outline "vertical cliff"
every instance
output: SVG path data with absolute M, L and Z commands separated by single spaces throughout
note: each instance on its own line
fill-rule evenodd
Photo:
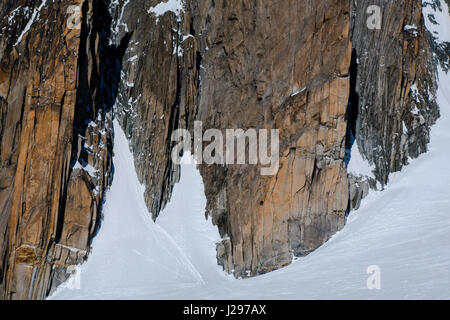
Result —
M 349 71 L 351 52 L 349 3 L 341 1 L 198 1 L 195 19 L 201 45 L 202 63 L 199 117 L 207 128 L 280 129 L 280 171 L 273 177 L 260 176 L 258 166 L 241 165 L 200 167 L 208 199 L 208 214 L 212 215 L 225 239 L 218 247 L 218 258 L 228 272 L 234 271 L 235 276 L 247 276 L 270 271 L 290 263 L 294 255 L 304 255 L 321 245 L 344 225 L 348 199 L 348 184 L 344 161 L 346 123 L 345 116 L 349 94 Z
M 240 165 L 203 165 L 199 167 L 203 177 L 208 200 L 207 214 L 212 216 L 224 239 L 218 246 L 218 262 L 237 276 L 255 275 L 278 268 L 289 263 L 294 255 L 304 255 L 318 247 L 344 225 L 346 212 L 357 206 L 370 187 L 387 184 L 389 173 L 399 170 L 410 159 L 425 151 L 429 138 L 429 130 L 439 113 L 433 99 L 435 89 L 433 60 L 428 35 L 424 32 L 421 1 L 393 2 L 379 1 L 375 4 L 381 8 L 381 30 L 368 28 L 368 3 L 333 1 L 286 1 L 281 3 L 269 1 L 170 1 L 178 9 L 165 11 L 164 2 L 145 3 L 121 1 L 114 8 L 118 35 L 128 30 L 137 30 L 134 36 L 135 45 L 127 50 L 119 99 L 118 114 L 131 142 L 140 179 L 146 186 L 146 200 L 155 219 L 169 198 L 173 184 L 178 179 L 178 171 L 169 158 L 171 131 L 181 127 L 191 129 L 194 120 L 202 120 L 203 130 L 235 128 L 280 129 L 281 156 L 279 173 L 273 177 L 260 176 L 258 166 Z M 368 164 L 375 166 L 374 179 L 361 176 L 347 175 L 346 168 L 351 150 L 356 143 Z
M 361 152 L 374 167 L 377 180 L 383 185 L 387 183 L 389 174 L 398 171 L 408 163 L 408 159 L 415 158 L 426 151 L 431 127 L 439 116 L 439 111 L 433 96 L 436 91 L 435 70 L 431 47 L 431 40 L 426 32 L 422 12 L 422 1 L 416 0 L 407 1 L 372 1 L 370 3 L 353 1 L 353 10 L 352 39 L 358 61 L 358 76 L 356 90 L 359 96 L 358 117 L 356 123 L 356 141 Z M 378 5 L 382 10 L 382 24 L 380 30 L 372 30 L 364 27 L 366 17 L 365 13 L 369 5 Z
M 81 264 L 86 258 L 90 242 L 99 225 L 103 193 L 110 183 L 112 170 L 111 155 L 112 150 L 111 111 L 115 98 L 120 61 L 120 48 L 109 47 L 108 40 L 109 25 L 106 1 L 65 1 L 53 2 L 37 1 L 2 2 L 0 61 L 2 66 L 1 91 L 2 120 L 0 129 L 1 133 L 1 230 L 0 246 L 2 255 L 0 270 L 2 295 L 8 299 L 43 298 L 53 289 L 68 277 L 67 266 Z
M 152 1 L 136 0 L 18 1 L 0 0 L 0 293 L 7 299 L 43 298 L 69 276 L 67 267 L 83 262 L 87 257 L 91 240 L 100 226 L 102 201 L 115 171 L 111 162 L 113 132 L 111 120 L 117 116 L 130 142 L 139 179 L 144 185 L 147 205 L 155 220 L 169 200 L 174 184 L 179 180 L 179 168 L 170 160 L 172 132 L 179 128 L 193 129 L 194 121 L 202 121 L 203 129 L 280 129 L 280 169 L 275 176 L 260 176 L 260 165 L 200 165 L 208 202 L 205 214 L 211 216 L 224 240 L 216 246 L 218 263 L 237 277 L 261 274 L 289 264 L 294 256 L 306 255 L 320 246 L 344 226 L 347 212 L 357 206 L 370 187 L 386 185 L 390 173 L 398 170 L 427 149 L 430 128 L 440 114 L 434 100 L 435 86 L 433 49 L 445 66 L 448 46 L 433 44 L 425 31 L 421 0 L 392 1 L 292 0 L 188 0 Z M 364 158 L 374 169 L 374 178 L 347 174 L 347 164 L 356 145 Z M 377 5 L 381 10 L 381 28 L 370 29 L 367 24 L 369 5 Z M 68 23 L 74 17 L 80 17 L 79 24 Z

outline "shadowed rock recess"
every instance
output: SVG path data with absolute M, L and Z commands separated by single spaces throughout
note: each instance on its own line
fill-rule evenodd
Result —
M 112 118 L 117 117 L 130 143 L 139 179 L 145 186 L 145 200 L 155 221 L 170 199 L 174 184 L 179 180 L 181 170 L 170 160 L 172 132 L 180 127 L 193 131 L 194 121 L 201 120 L 204 128 L 280 129 L 280 171 L 274 176 L 260 176 L 260 165 L 199 165 L 208 201 L 205 215 L 211 216 L 223 239 L 217 246 L 217 260 L 224 270 L 238 277 L 254 276 L 288 265 L 294 257 L 306 255 L 320 246 L 344 226 L 347 213 L 357 207 L 370 188 L 382 188 L 388 181 L 388 176 L 427 150 L 430 129 L 440 114 L 434 99 L 436 61 L 432 51 L 437 52 L 444 66 L 448 47 L 433 45 L 431 35 L 425 31 L 421 0 L 388 1 L 324 0 L 179 0 L 180 8 L 174 11 L 155 10 L 159 0 L 60 0 L 0 0 L 0 297 L 6 299 L 43 299 L 70 276 L 67 267 L 82 263 L 88 256 L 91 241 L 100 227 L 101 211 L 105 193 L 113 178 L 112 149 L 113 135 Z M 347 174 L 347 166 L 351 148 L 357 145 L 364 159 L 374 168 L 374 178 Z M 382 13 L 382 28 L 373 30 L 366 25 L 368 5 L 379 5 Z M 74 10 L 81 12 L 79 27 L 69 28 L 68 22 Z

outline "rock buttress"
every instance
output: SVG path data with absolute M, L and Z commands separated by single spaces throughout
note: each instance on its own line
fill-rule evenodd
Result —
M 364 1 L 352 1 L 353 22 L 352 27 L 352 40 L 358 59 L 358 76 L 356 89 L 360 98 L 358 116 L 356 127 L 356 141 L 362 154 L 375 168 L 375 178 L 383 185 L 387 184 L 390 173 L 400 171 L 410 158 L 416 158 L 427 150 L 431 127 L 439 116 L 439 111 L 435 99 L 436 86 L 435 79 L 436 64 L 433 57 L 431 40 L 425 28 L 421 0 L 391 1 L 376 0 L 369 3 Z M 369 5 L 378 5 L 381 9 L 382 17 L 381 30 L 372 30 L 364 26 L 368 16 L 366 12 Z
M 0 268 L 1 296 L 6 299 L 43 299 L 71 274 L 66 268 L 82 263 L 86 258 L 92 238 L 99 226 L 100 212 L 104 191 L 110 183 L 112 142 L 111 121 L 111 109 L 114 102 L 114 68 L 120 48 L 109 48 L 105 39 L 108 28 L 106 1 L 2 1 L 0 57 L 1 65 L 1 148 L 0 233 Z M 80 28 L 68 28 L 71 13 L 81 12 Z
M 204 128 L 280 129 L 280 171 L 273 177 L 264 177 L 259 174 L 259 166 L 236 165 L 220 166 L 200 166 L 208 201 L 207 209 L 225 239 L 218 247 L 218 259 L 228 272 L 234 271 L 235 276 L 257 275 L 288 265 L 294 256 L 307 254 L 321 245 L 343 227 L 348 203 L 348 180 L 344 162 L 346 123 L 345 116 L 349 95 L 349 71 L 351 54 L 349 2 L 341 1 L 197 1 L 194 7 L 194 25 L 199 38 L 202 58 L 201 81 L 198 110 L 198 119 L 202 120 Z

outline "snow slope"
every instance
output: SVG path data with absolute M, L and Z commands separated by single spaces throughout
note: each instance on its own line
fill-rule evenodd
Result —
M 188 288 L 206 283 L 208 270 L 220 270 L 215 261 L 215 242 L 221 239 L 217 230 L 210 222 L 206 221 L 203 213 L 206 205 L 201 177 L 193 165 L 183 166 L 183 181 L 175 186 L 173 200 L 164 211 L 158 224 L 154 223 L 145 205 L 143 194 L 144 188 L 140 185 L 134 167 L 133 160 L 125 135 L 116 120 L 114 126 L 115 132 L 114 181 L 107 195 L 107 200 L 104 207 L 104 217 L 99 234 L 94 240 L 92 253 L 87 262 L 81 266 L 81 290 L 72 290 L 63 287 L 55 294 L 56 298 L 108 298 L 131 297 L 142 292 L 146 292 L 151 288 L 153 294 L 158 294 L 159 288 Z M 187 216 L 185 212 L 200 214 Z M 203 245 L 206 250 L 196 250 Z
M 119 125 L 115 122 L 115 177 L 104 208 L 104 222 L 93 244 L 93 251 L 88 260 L 81 268 L 81 290 L 60 289 L 50 298 L 58 299 L 310 299 L 450 299 L 450 170 L 449 166 L 450 152 L 450 75 L 439 71 L 440 84 L 437 98 L 441 109 L 441 117 L 432 129 L 430 151 L 415 160 L 401 172 L 393 175 L 385 191 L 370 193 L 359 210 L 350 214 L 347 226 L 322 247 L 304 258 L 300 258 L 284 269 L 246 280 L 237 280 L 225 275 L 215 263 L 215 243 L 219 238 L 217 230 L 204 217 L 205 199 L 201 177 L 193 165 L 183 165 L 180 183 L 175 186 L 173 198 L 156 223 L 151 220 L 144 203 L 141 186 L 137 179 L 127 141 Z M 381 289 L 367 289 L 367 267 L 377 265 L 380 271 Z

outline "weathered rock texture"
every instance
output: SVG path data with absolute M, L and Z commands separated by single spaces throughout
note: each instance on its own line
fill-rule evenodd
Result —
M 280 129 L 280 169 L 275 176 L 261 176 L 260 165 L 200 165 L 208 201 L 206 211 L 218 228 L 224 240 L 216 246 L 218 263 L 237 277 L 261 274 L 289 264 L 293 257 L 309 254 L 343 227 L 348 210 L 358 207 L 370 186 L 387 183 L 390 172 L 399 170 L 409 159 L 426 151 L 430 127 L 440 114 L 432 98 L 435 91 L 434 67 L 429 36 L 425 31 L 419 0 L 392 1 L 374 0 L 383 10 L 382 30 L 367 29 L 366 1 L 318 0 L 185 0 L 180 10 L 156 16 L 150 9 L 162 2 L 158 0 L 13 1 L 0 0 L 0 293 L 6 299 L 43 298 L 68 277 L 67 267 L 82 262 L 88 254 L 90 242 L 99 226 L 104 191 L 111 182 L 112 117 L 117 116 L 130 142 L 139 178 L 146 187 L 145 200 L 155 220 L 169 200 L 173 186 L 179 178 L 179 168 L 170 160 L 172 132 L 179 127 L 193 130 L 194 120 L 202 121 L 204 130 L 211 128 Z M 346 165 L 353 137 L 370 164 L 375 164 L 375 180 L 347 175 Z M 82 8 L 81 29 L 67 29 L 68 6 L 75 4 Z M 33 17 L 31 28 L 22 34 Z
M 1 225 L 0 248 L 1 258 L 0 271 L 1 295 L 7 299 L 43 298 L 69 276 L 66 270 L 68 266 L 81 263 L 86 257 L 90 242 L 99 224 L 103 192 L 110 182 L 111 162 L 111 109 L 114 97 L 114 65 L 112 60 L 117 51 L 111 51 L 103 34 L 110 27 L 105 17 L 106 7 L 102 1 L 13 1 L 2 1 L 0 57 L 2 73 L 1 80 L 1 162 L 0 219 Z M 82 28 L 67 28 L 70 15 L 69 5 L 76 5 L 83 13 Z
M 258 166 L 200 166 L 208 199 L 208 211 L 226 239 L 218 248 L 220 261 L 230 273 L 233 269 L 236 276 L 253 275 L 270 271 L 290 263 L 293 256 L 307 254 L 322 244 L 344 225 L 348 201 L 348 182 L 344 163 L 346 124 L 345 116 L 349 95 L 349 71 L 351 52 L 349 2 L 339 1 L 197 1 L 194 23 L 201 45 L 202 59 L 201 86 L 198 116 L 204 123 L 204 127 L 225 128 L 280 129 L 280 169 L 277 175 L 270 177 L 260 176 Z M 218 205 L 222 196 L 225 206 Z
M 219 262 L 238 276 L 265 272 L 289 263 L 293 255 L 303 255 L 315 249 L 344 225 L 346 210 L 357 207 L 375 181 L 367 182 L 360 177 L 351 177 L 349 184 L 345 170 L 344 157 L 350 87 L 351 35 L 355 39 L 353 45 L 357 71 L 353 91 L 359 96 L 354 127 L 357 140 L 369 162 L 376 162 L 376 177 L 382 185 L 386 183 L 390 172 L 399 170 L 409 157 L 415 157 L 426 150 L 430 126 L 438 115 L 437 109 L 426 93 L 435 91 L 431 53 L 424 29 L 420 1 L 376 3 L 383 9 L 382 29 L 378 31 L 367 29 L 367 3 L 353 4 L 353 20 L 350 28 L 350 4 L 330 1 L 302 2 L 188 1 L 179 17 L 171 12 L 159 17 L 146 13 L 136 16 L 139 7 L 147 8 L 142 2 L 128 3 L 124 1 L 115 9 L 120 33 L 129 29 L 138 31 L 132 36 L 137 45 L 130 49 L 125 60 L 123 88 L 119 97 L 122 122 L 131 140 L 141 181 L 147 184 L 146 199 L 155 218 L 170 196 L 171 187 L 178 176 L 177 169 L 170 162 L 168 149 L 170 134 L 177 127 L 192 128 L 193 119 L 203 121 L 203 128 L 281 128 L 281 169 L 277 176 L 270 178 L 259 176 L 259 166 L 200 166 L 208 196 L 208 214 L 212 215 L 225 240 L 218 247 Z M 405 25 L 416 25 L 418 30 L 406 30 Z M 150 28 L 155 31 L 150 33 L 141 32 Z M 390 52 L 389 61 L 382 57 Z
M 389 173 L 399 171 L 407 163 L 409 158 L 415 158 L 427 150 L 431 126 L 439 116 L 439 111 L 433 97 L 436 90 L 435 75 L 430 40 L 425 30 L 421 0 L 391 1 L 378 0 L 369 2 L 354 1 L 353 12 L 352 38 L 359 62 L 358 67 L 358 79 L 356 89 L 360 99 L 356 127 L 356 140 L 362 153 L 375 168 L 375 177 L 383 185 L 388 182 Z M 372 30 L 363 27 L 367 17 L 364 13 L 369 5 L 379 5 L 382 9 L 382 24 L 380 30 Z
M 133 30 L 129 45 L 123 60 L 123 67 L 118 97 L 117 116 L 129 140 L 135 159 L 135 164 L 140 181 L 146 185 L 145 198 L 155 220 L 169 199 L 174 184 L 179 178 L 179 168 L 172 163 L 170 156 L 172 150 L 171 135 L 174 130 L 180 127 L 192 127 L 196 108 L 199 66 L 197 44 L 193 36 L 186 36 L 193 33 L 188 5 L 178 16 L 171 11 L 162 16 L 146 13 L 149 8 L 158 4 L 158 1 L 135 0 L 137 1 L 122 1 L 110 7 L 114 21 L 113 28 L 114 32 L 113 41 L 119 41 L 128 30 Z
M 281 128 L 281 171 L 274 177 L 264 177 L 259 174 L 259 166 L 200 166 L 208 199 L 207 214 L 211 214 L 226 241 L 218 246 L 219 261 L 230 273 L 233 269 L 236 276 L 250 275 L 269 271 L 289 263 L 293 255 L 306 254 L 319 246 L 344 225 L 348 202 L 348 184 L 344 161 L 346 127 L 345 117 L 349 93 L 349 70 L 351 53 L 349 4 L 341 1 L 287 1 L 280 3 L 273 1 L 194 1 L 186 3 L 180 15 L 169 13 L 159 17 L 137 10 L 156 5 L 156 1 L 146 6 L 140 1 L 131 2 L 121 1 L 114 10 L 119 40 L 127 30 L 134 30 L 124 61 L 122 85 L 119 91 L 118 115 L 131 142 L 139 177 L 146 185 L 146 200 L 155 218 L 170 196 L 172 186 L 179 176 L 170 159 L 170 132 L 179 127 L 192 129 L 193 120 L 202 120 L 204 129 L 249 128 Z M 142 32 L 150 29 L 155 31 L 149 33 Z
M 429 33 L 429 38 L 432 39 L 431 44 L 434 54 L 434 64 L 440 64 L 441 68 L 447 72 L 450 70 L 450 42 L 437 41 L 435 34 Z M 424 18 L 429 20 L 428 21 L 433 24 L 439 24 L 436 20 L 436 13 L 440 11 L 441 12 L 445 11 L 444 3 L 440 0 L 422 0 L 423 7 L 428 7 L 432 9 L 435 13 L 430 13 L 424 14 Z M 450 15 L 450 0 L 444 0 L 447 5 L 449 12 Z

